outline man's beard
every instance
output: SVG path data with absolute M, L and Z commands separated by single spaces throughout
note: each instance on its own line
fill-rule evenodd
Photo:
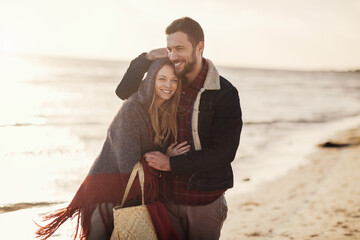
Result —
M 191 58 L 190 62 L 186 63 L 186 65 L 185 65 L 183 70 L 180 72 L 180 76 L 183 77 L 185 77 L 185 75 L 193 70 L 197 62 L 195 51 L 195 50 L 194 48 L 191 54 Z

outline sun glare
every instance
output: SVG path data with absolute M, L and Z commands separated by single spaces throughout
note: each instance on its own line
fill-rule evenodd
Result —
M 32 117 L 32 111 L 40 107 L 39 101 L 34 101 L 42 95 L 34 91 L 35 88 L 28 84 L 27 82 L 33 78 L 34 74 L 34 70 L 29 62 L 25 61 L 25 59 L 20 56 L 6 54 L 2 54 L 0 57 L 0 81 L 1 85 L 0 92 L 0 109 L 2 113 L 2 116 L 0 120 L 0 125 L 10 125 L 23 122 Z
M 11 41 L 10 41 L 7 39 L 1 39 L 0 42 L 0 53 L 11 54 L 17 53 L 17 50 L 15 44 Z
M 32 78 L 33 77 L 33 73 L 31 65 L 27 62 L 25 60 L 22 56 L 9 54 L 0 54 L 0 82 L 12 85 L 16 82 L 23 82 L 28 80 Z

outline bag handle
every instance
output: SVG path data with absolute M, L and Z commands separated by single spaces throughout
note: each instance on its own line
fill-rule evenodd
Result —
M 142 205 L 144 205 L 144 172 L 143 167 L 140 161 L 139 161 L 134 166 L 128 181 L 120 207 L 124 207 L 123 206 L 128 195 L 132 185 L 134 181 L 137 174 L 139 175 L 139 178 L 142 196 Z

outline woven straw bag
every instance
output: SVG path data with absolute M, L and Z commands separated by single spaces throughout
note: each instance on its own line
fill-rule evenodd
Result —
M 144 202 L 144 171 L 141 162 L 138 162 L 134 167 L 130 176 L 122 201 L 121 205 L 113 208 L 114 222 L 114 228 L 113 232 L 111 236 L 111 240 L 157 240 L 157 236 L 150 216 L 147 208 Z M 124 203 L 130 190 L 135 178 L 138 173 L 141 188 L 142 196 L 142 205 L 131 207 L 123 208 Z

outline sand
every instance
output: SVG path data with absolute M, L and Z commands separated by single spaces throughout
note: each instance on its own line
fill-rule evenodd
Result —
M 342 144 L 350 143 L 349 146 L 338 148 L 323 148 L 319 146 L 318 150 L 309 156 L 309 162 L 270 182 L 265 183 L 258 187 L 255 191 L 236 195 L 232 195 L 227 198 L 229 210 L 227 219 L 224 224 L 222 231 L 221 240 L 245 240 L 270 239 L 283 240 L 294 239 L 298 240 L 319 239 L 339 240 L 346 239 L 360 239 L 360 127 L 352 129 L 334 135 L 329 141 Z
M 328 139 L 333 143 L 345 144 L 345 147 L 337 148 L 326 148 L 318 147 L 317 151 L 310 155 L 307 163 L 270 182 L 263 183 L 251 192 L 235 194 L 229 194 L 227 198 L 229 209 L 228 215 L 222 230 L 221 240 L 264 240 L 268 239 L 281 240 L 314 240 L 321 239 L 337 240 L 360 239 L 360 127 L 339 133 Z M 13 231 L 0 231 L 0 239 L 12 239 L 14 230 L 20 225 L 22 229 L 15 239 L 34 239 L 35 225 L 32 220 L 41 221 L 37 218 L 55 207 L 42 203 L 38 206 L 24 203 L 0 208 L 0 225 Z M 69 239 L 74 230 L 74 223 L 67 223 L 58 230 L 53 239 Z

